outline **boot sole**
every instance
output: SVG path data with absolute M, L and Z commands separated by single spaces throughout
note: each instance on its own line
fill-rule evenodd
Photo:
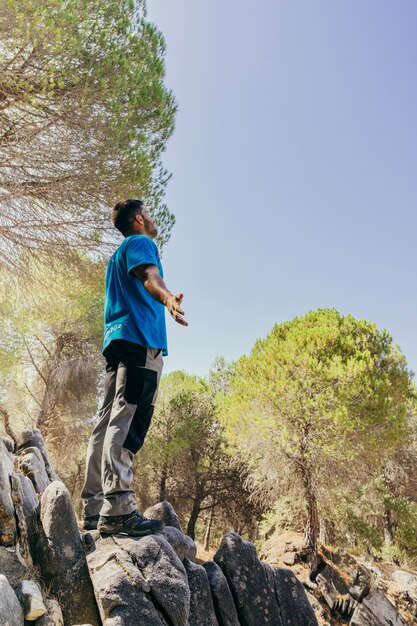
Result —
M 164 528 L 154 529 L 148 529 L 140 531 L 141 530 L 129 530 L 120 526 L 107 526 L 101 525 L 96 529 L 102 534 L 110 535 L 117 534 L 129 536 L 145 536 L 156 533 L 161 532 Z

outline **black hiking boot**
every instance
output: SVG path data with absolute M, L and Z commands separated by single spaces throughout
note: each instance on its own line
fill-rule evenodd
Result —
M 92 516 L 85 516 L 83 522 L 83 526 L 84 530 L 88 531 L 97 529 L 97 527 L 99 519 L 99 515 L 96 515 Z
M 112 516 L 100 516 L 97 528 L 102 534 L 125 534 L 131 536 L 142 536 L 152 534 L 160 531 L 164 529 L 164 523 L 159 520 L 147 519 L 137 511 L 134 511 L 126 515 Z

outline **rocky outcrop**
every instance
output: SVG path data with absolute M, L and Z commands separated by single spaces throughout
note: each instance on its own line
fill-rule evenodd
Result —
M 146 537 L 137 540 L 124 537 L 110 537 L 102 538 L 98 537 L 87 557 L 91 576 L 102 622 L 106 626 L 128 626 L 138 622 L 138 615 L 143 626 L 166 626 L 171 623 L 164 617 L 169 615 L 177 621 L 171 622 L 176 625 L 187 625 L 188 609 L 188 602 L 178 602 L 178 606 L 173 603 L 172 584 L 178 584 L 178 588 L 187 591 L 185 582 L 186 578 L 184 569 L 172 548 L 165 540 Z M 167 600 L 163 597 L 165 581 L 167 585 Z M 173 577 L 169 578 L 169 572 L 173 573 Z M 165 545 L 161 546 L 162 540 Z
M 39 431 L 26 431 L 18 438 L 16 451 L 12 443 L 7 447 L 0 438 L 0 626 L 22 626 L 30 620 L 38 626 L 207 626 L 317 626 L 317 620 L 304 587 L 319 590 L 332 610 L 342 610 L 352 626 L 402 626 L 406 624 L 375 583 L 366 567 L 358 568 L 349 583 L 342 580 L 331 566 L 322 567 L 316 582 L 300 581 L 290 569 L 269 564 L 259 559 L 254 545 L 244 540 L 235 532 L 224 536 L 212 561 L 196 564 L 196 544 L 183 533 L 179 519 L 169 501 L 161 502 L 145 511 L 146 517 L 163 520 L 166 528 L 160 533 L 144 537 L 102 536 L 98 531 L 80 532 L 69 493 L 56 474 Z M 397 575 L 398 583 L 404 585 L 404 575 Z M 286 559 L 297 564 L 296 555 Z M 285 553 L 294 553 L 286 544 Z
M 198 565 L 185 558 L 184 563 L 187 575 L 190 592 L 190 605 L 189 626 L 219 626 L 215 613 L 211 591 L 206 570 L 200 565 Z
M 51 482 L 47 473 L 42 456 L 38 448 L 34 447 L 30 447 L 24 449 L 19 457 L 19 468 L 32 482 L 35 489 L 36 493 L 41 494 Z
M 350 624 L 352 626 L 407 626 L 407 623 L 403 620 L 394 607 L 379 589 L 375 589 L 363 599 L 362 603 L 358 605 L 353 614 Z
M 173 527 L 182 532 L 182 531 L 179 519 L 174 509 L 170 503 L 166 501 L 163 501 L 159 503 L 148 508 L 144 513 L 145 517 L 152 519 L 156 519 L 160 520 L 164 522 L 166 526 Z
M 290 624 L 293 626 L 317 626 L 317 620 L 302 584 L 296 577 L 292 571 L 286 568 L 273 567 L 275 582 L 275 591 L 278 604 L 280 608 L 281 619 L 283 625 Z
M 34 430 L 25 430 L 20 435 L 17 442 L 17 450 L 20 455 L 24 455 L 30 449 L 37 448 L 42 456 L 43 466 L 50 482 L 60 480 L 54 469 L 43 438 L 39 429 Z
M 0 624 L 20 624 L 34 622 L 40 626 L 71 626 L 75 623 L 87 622 L 94 626 L 101 626 L 100 620 L 76 518 L 69 494 L 53 468 L 39 430 L 23 432 L 13 455 L 14 445 L 9 441 L 7 447 L 0 437 L 0 559 L 1 591 Z M 7 623 L 3 620 L 7 614 Z
M 281 626 L 282 624 L 279 608 L 275 599 L 274 580 L 272 571 L 267 565 L 259 562 L 254 545 L 241 539 L 237 533 L 229 533 L 223 537 L 218 550 L 214 556 L 214 560 L 222 570 L 230 587 L 235 603 L 239 620 L 242 626 L 258 626 L 266 624 Z
M 239 626 L 239 622 L 236 609 L 230 589 L 227 580 L 220 567 L 213 561 L 209 561 L 202 564 L 206 571 L 211 591 L 213 603 L 219 626 Z
M 7 626 L 24 626 L 24 617 L 23 610 L 15 593 L 8 580 L 4 575 L 0 574 L 0 616 L 2 621 L 7 619 Z
M 390 563 L 381 563 L 369 556 L 354 556 L 338 548 L 321 545 L 319 549 L 320 565 L 313 580 L 309 577 L 311 573 L 307 565 L 303 545 L 303 534 L 292 531 L 285 531 L 268 539 L 262 547 L 260 558 L 275 566 L 281 566 L 287 559 L 288 553 L 292 553 L 294 564 L 286 568 L 277 568 L 286 571 L 292 570 L 293 580 L 302 583 L 320 626 L 337 626 L 348 623 L 352 626 L 384 626 L 391 623 L 400 626 L 417 624 L 417 573 L 399 569 Z M 293 595 L 298 610 L 302 612 L 301 598 L 297 598 L 295 589 Z M 308 624 L 306 615 L 302 623 Z
M 17 531 L 12 496 L 10 481 L 10 477 L 14 470 L 13 460 L 2 439 L 0 437 L 0 544 L 6 546 L 14 545 Z
M 62 609 L 65 624 L 72 624 L 78 621 L 84 621 L 90 623 L 94 626 L 99 626 L 100 622 L 84 551 L 75 514 L 70 496 L 64 484 L 59 481 L 54 481 L 48 485 L 41 498 L 41 513 L 36 558 L 44 580 L 58 600 Z

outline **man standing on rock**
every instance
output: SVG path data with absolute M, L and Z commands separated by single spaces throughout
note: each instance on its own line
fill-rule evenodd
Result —
M 109 534 L 123 533 L 136 536 L 146 535 L 164 529 L 163 521 L 147 519 L 138 512 L 132 485 L 132 463 L 135 455 L 142 446 L 151 422 L 167 345 L 164 306 L 178 324 L 187 326 L 181 306 L 183 294 L 173 295 L 167 288 L 163 280 L 163 272 L 157 246 L 153 240 L 157 234 L 157 228 L 142 200 L 130 199 L 116 204 L 112 214 L 113 225 L 124 235 L 125 239 L 109 260 L 106 275 L 105 322 L 103 352 L 106 359 L 106 372 L 104 398 L 99 417 L 88 444 L 85 482 L 81 495 L 84 506 L 84 529 L 96 529 Z

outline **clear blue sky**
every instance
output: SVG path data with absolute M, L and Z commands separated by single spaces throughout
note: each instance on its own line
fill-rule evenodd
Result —
M 319 307 L 333 307 L 388 329 L 405 354 L 412 369 L 417 371 L 416 289 L 417 177 L 417 2 L 413 0 L 262 0 L 256 3 L 243 0 L 201 2 L 194 0 L 148 0 L 148 17 L 163 31 L 167 44 L 167 84 L 174 91 L 179 105 L 176 128 L 163 161 L 172 174 L 166 200 L 178 219 L 163 258 L 166 281 L 171 290 L 185 292 L 184 306 L 190 325 L 184 329 L 168 319 L 170 357 L 165 359 L 165 373 L 179 368 L 197 374 L 206 374 L 217 354 L 231 360 L 249 351 L 257 338 L 266 336 L 274 324 Z

